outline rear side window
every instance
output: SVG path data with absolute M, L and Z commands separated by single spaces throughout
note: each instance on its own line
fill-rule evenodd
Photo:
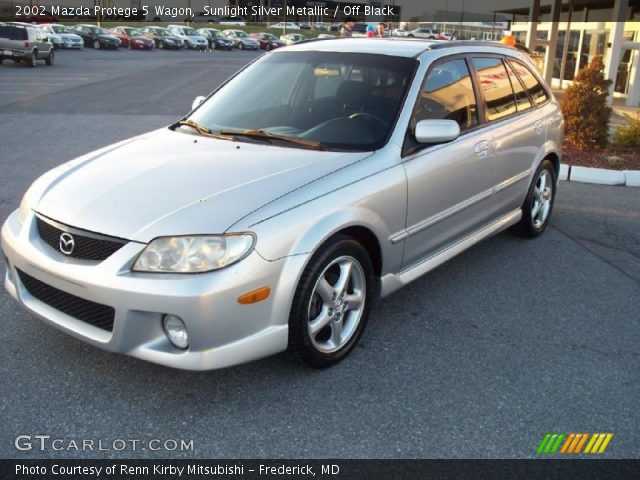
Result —
M 508 74 L 514 93 L 518 112 L 533 108 L 527 92 L 523 86 L 519 78 L 508 61 L 506 63 Z
M 493 57 L 477 57 L 472 60 L 478 74 L 478 78 L 481 90 L 483 94 L 487 109 L 487 119 L 490 121 L 496 121 L 513 114 L 517 112 L 517 108 L 514 94 L 508 74 L 504 64 L 501 58 Z
M 469 69 L 464 59 L 457 59 L 438 64 L 430 70 L 426 78 L 417 101 L 411 123 L 412 131 L 419 121 L 433 119 L 455 120 L 459 124 L 461 132 L 478 125 L 477 104 Z
M 549 95 L 543 85 L 538 80 L 528 67 L 522 63 L 516 60 L 510 60 L 513 66 L 529 93 L 535 105 L 539 105 L 544 103 L 549 99 Z
M 10 40 L 28 40 L 28 36 L 27 29 L 22 27 L 18 27 L 12 26 L 6 25 L 8 26 L 0 26 L 0 38 L 6 38 Z

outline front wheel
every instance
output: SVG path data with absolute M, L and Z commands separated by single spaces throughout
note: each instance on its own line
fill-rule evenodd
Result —
M 311 366 L 317 368 L 330 367 L 345 358 L 355 346 L 365 327 L 376 290 L 375 275 L 372 262 L 366 250 L 352 238 L 344 236 L 337 236 L 318 249 L 304 271 L 295 294 L 289 320 L 289 350 L 295 358 L 301 359 Z
M 94 40 L 93 44 L 93 48 L 96 49 L 100 49 L 101 47 L 100 41 L 96 39 L 97 40 Z
M 512 227 L 512 232 L 522 237 L 534 238 L 542 234 L 546 228 L 550 220 L 555 199 L 556 187 L 556 176 L 554 167 L 550 160 L 546 159 L 540 165 L 534 175 L 522 208 L 522 218 L 517 224 Z
M 242 42 L 239 42 L 238 45 L 238 49 L 242 50 L 243 48 L 244 50 L 244 46 Z

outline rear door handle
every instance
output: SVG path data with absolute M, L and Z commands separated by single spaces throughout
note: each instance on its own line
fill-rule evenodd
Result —
M 536 134 L 540 135 L 541 134 L 544 132 L 544 125 L 543 121 L 540 121 L 540 120 L 535 123 L 534 127 Z
M 484 140 L 480 142 L 475 145 L 474 150 L 478 157 L 482 158 L 486 157 L 489 151 L 490 146 L 489 141 Z

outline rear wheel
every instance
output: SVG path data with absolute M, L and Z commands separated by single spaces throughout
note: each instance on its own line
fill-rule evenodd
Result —
M 32 54 L 28 61 L 28 66 L 33 68 L 37 66 L 37 51 L 33 50 Z
M 238 45 L 238 49 L 242 50 L 244 47 L 243 43 L 241 42 L 239 42 Z
M 133 46 L 132 47 L 132 43 L 133 42 L 129 41 L 127 43 L 127 48 L 130 50 L 132 50 Z
M 100 41 L 96 39 L 96 40 L 93 41 L 93 48 L 96 49 L 100 49 L 101 47 Z
M 272 50 L 271 49 L 271 44 L 269 43 L 268 42 L 265 46 L 265 50 L 268 51 Z
M 54 64 L 54 52 L 52 49 L 49 55 L 45 60 L 46 65 L 50 66 Z
M 159 41 L 157 47 L 160 49 L 164 49 L 165 46 L 163 41 Z
M 520 221 L 512 227 L 511 231 L 517 235 L 530 238 L 534 238 L 542 234 L 546 228 L 550 220 L 555 199 L 556 187 L 556 179 L 555 170 L 551 161 L 545 158 L 538 168 L 534 176 L 522 208 L 522 217 Z
M 347 356 L 356 344 L 364 329 L 375 293 L 375 274 L 371 260 L 366 250 L 352 238 L 344 236 L 336 236 L 317 250 L 307 266 L 300 280 L 293 301 L 289 322 L 289 349 L 295 358 L 302 359 L 314 368 L 325 368 L 334 365 Z

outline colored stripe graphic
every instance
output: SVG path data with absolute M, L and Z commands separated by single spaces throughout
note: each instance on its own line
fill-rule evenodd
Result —
M 553 454 L 557 453 L 564 454 L 578 454 L 582 453 L 589 454 L 600 454 L 604 453 L 613 436 L 613 433 L 568 433 L 570 434 L 549 432 L 545 434 L 537 449 L 537 454 Z
M 596 454 L 602 454 L 606 449 L 613 435 L 612 433 L 594 433 L 585 450 L 585 453 Z

